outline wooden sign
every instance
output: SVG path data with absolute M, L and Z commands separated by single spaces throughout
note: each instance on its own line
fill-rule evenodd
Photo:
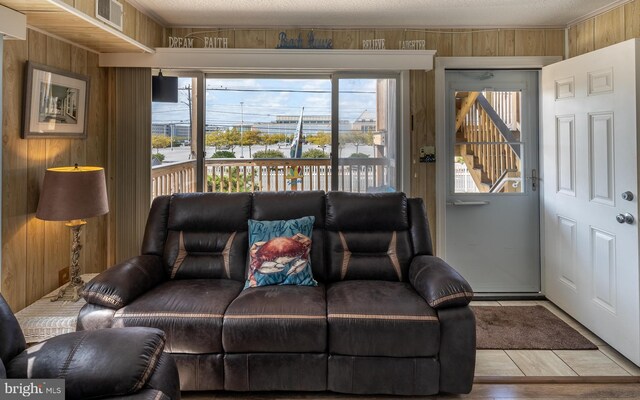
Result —
M 362 48 L 368 50 L 380 50 L 385 49 L 385 39 L 371 39 L 369 40 L 363 40 Z
M 228 38 L 224 37 L 204 37 L 204 47 L 207 48 L 228 48 Z
M 305 49 L 303 48 L 312 49 L 332 49 L 333 47 L 332 39 L 329 38 L 321 39 L 316 38 L 313 31 L 312 31 L 307 34 L 307 38 L 306 42 L 302 39 L 302 34 L 298 34 L 298 36 L 293 38 L 288 37 L 286 32 L 280 32 L 278 36 L 278 42 L 275 49 Z
M 399 41 L 399 49 L 406 50 L 425 50 L 426 48 L 426 41 L 424 40 L 406 40 L 402 41 Z
M 177 37 L 169 36 L 169 48 L 194 48 L 194 39 L 196 38 L 204 42 L 203 48 L 228 48 L 228 38 L 224 37 L 211 37 L 207 36 L 203 37 Z
M 169 36 L 169 48 L 193 48 L 194 38 L 190 37 L 177 37 Z

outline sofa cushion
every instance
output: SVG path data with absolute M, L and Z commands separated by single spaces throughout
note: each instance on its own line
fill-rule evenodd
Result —
M 246 289 L 230 304 L 225 313 L 222 337 L 225 352 L 232 353 L 268 352 L 279 353 L 325 352 L 327 347 L 326 342 L 326 305 L 325 288 L 321 283 L 318 287 L 300 286 L 267 286 Z
M 257 220 L 287 220 L 300 218 L 306 216 L 313 216 L 315 219 L 312 237 L 311 263 L 314 279 L 320 282 L 324 282 L 325 278 L 325 261 L 324 254 L 325 232 L 325 216 L 326 212 L 325 199 L 325 195 L 323 191 L 286 191 L 282 192 L 255 192 L 253 195 L 251 218 Z
M 245 288 L 251 287 L 275 285 L 295 285 L 316 286 L 317 282 L 313 278 L 310 257 L 314 216 L 308 216 L 291 220 L 262 221 L 249 220 L 249 244 L 250 264 Z
M 334 231 L 388 231 L 407 230 L 409 226 L 408 221 L 407 200 L 404 193 L 368 193 L 328 192 L 327 197 L 327 229 Z
M 351 280 L 333 283 L 327 286 L 328 337 L 330 354 L 361 356 L 422 357 L 434 356 L 439 352 L 440 328 L 436 312 L 425 301 L 408 283 L 400 282 Z
M 250 193 L 184 193 L 172 195 L 170 202 L 166 226 L 167 230 L 166 240 L 162 254 L 167 274 L 172 279 L 196 279 L 200 278 L 217 279 L 225 278 L 241 281 L 245 280 L 247 245 L 247 221 L 250 217 L 252 198 Z
M 407 281 L 410 260 L 413 256 L 413 249 L 409 227 L 407 199 L 403 193 L 391 193 L 369 194 L 333 192 L 327 194 L 327 251 L 328 258 L 327 279 L 331 281 L 352 280 L 376 280 Z
M 244 276 L 247 247 L 247 232 L 221 232 L 213 231 L 207 232 L 169 231 L 167 238 L 163 260 L 170 279 L 225 279 L 244 280 Z
M 175 280 L 166 282 L 146 293 L 125 307 L 117 310 L 113 318 L 112 327 L 146 326 L 158 328 L 166 332 L 167 340 L 165 348 L 167 352 L 182 353 L 215 353 L 222 352 L 222 331 L 223 315 L 226 308 L 242 289 L 242 283 L 232 280 L 199 279 L 195 280 Z

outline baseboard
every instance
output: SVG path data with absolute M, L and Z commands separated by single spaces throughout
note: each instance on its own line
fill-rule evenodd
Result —
M 615 384 L 632 383 L 640 383 L 640 376 L 476 376 L 473 383 L 480 384 L 561 384 L 584 383 L 611 383 Z
M 475 293 L 473 300 L 484 301 L 517 300 L 546 300 L 546 298 L 543 294 L 539 293 Z

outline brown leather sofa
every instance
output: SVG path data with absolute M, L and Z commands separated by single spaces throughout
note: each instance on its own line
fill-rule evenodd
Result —
M 211 193 L 181 194 L 156 198 L 152 204 L 140 255 L 108 269 L 88 283 L 83 294 L 88 303 L 80 312 L 78 329 L 143 326 L 159 328 L 167 334 L 166 349 L 178 364 L 182 390 L 288 391 L 325 391 L 367 394 L 426 395 L 440 392 L 469 393 L 472 385 L 475 361 L 475 318 L 468 304 L 474 294 L 466 281 L 441 259 L 434 257 L 423 202 L 400 193 L 356 194 L 337 192 L 266 192 L 226 194 Z M 242 290 L 246 274 L 248 247 L 248 219 L 283 220 L 315 216 L 311 257 L 313 272 L 319 286 L 268 286 Z
M 161 330 L 150 328 L 108 329 L 85 332 L 78 332 L 60 335 L 35 345 L 27 349 L 24 336 L 16 319 L 1 294 L 0 296 L 0 379 L 34 379 L 34 384 L 38 384 L 40 379 L 65 379 L 65 399 L 96 399 L 94 398 L 129 400 L 179 400 L 181 396 L 176 365 L 171 357 L 163 352 L 165 336 Z M 33 395 L 36 399 L 43 396 Z

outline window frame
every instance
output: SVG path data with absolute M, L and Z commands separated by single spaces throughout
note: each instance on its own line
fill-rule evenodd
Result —
M 206 79 L 328 79 L 331 83 L 331 123 L 332 149 L 337 149 L 339 134 L 339 79 L 396 79 L 396 146 L 397 150 L 396 173 L 396 191 L 410 193 L 410 146 L 412 129 L 410 125 L 409 70 L 389 71 L 346 71 L 326 72 L 304 71 L 276 71 L 234 72 L 191 70 L 178 70 L 166 69 L 162 71 L 170 76 L 194 78 L 197 84 L 196 111 L 196 130 L 197 145 L 196 156 L 196 192 L 203 192 L 205 181 L 205 131 L 206 101 L 199 101 L 206 98 Z M 338 174 L 332 174 L 331 181 L 331 191 L 339 190 Z M 332 151 L 331 158 L 332 170 L 337 171 L 339 163 L 338 155 Z

